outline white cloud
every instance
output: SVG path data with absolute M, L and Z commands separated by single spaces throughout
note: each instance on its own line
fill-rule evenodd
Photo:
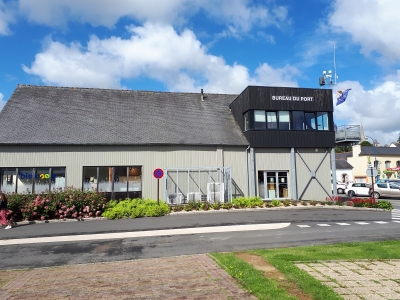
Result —
M 375 51 L 381 54 L 387 59 L 396 60 L 400 60 L 400 40 L 398 37 L 398 29 L 400 26 L 400 19 L 397 14 L 400 10 L 400 1 L 396 0 L 337 0 L 334 4 L 334 10 L 329 19 L 329 23 L 338 30 L 350 34 L 354 42 L 361 44 L 361 50 L 364 55 L 368 55 Z
M 3 0 L 0 0 L 0 35 L 8 35 L 12 32 L 11 31 L 9 27 L 9 24 L 14 22 L 15 20 L 14 16 L 15 12 L 14 7 L 14 2 L 12 2 L 4 3 Z
M 113 37 L 101 40 L 93 35 L 86 47 L 74 43 L 67 45 L 57 42 L 49 41 L 43 52 L 37 54 L 30 68 L 23 65 L 25 72 L 34 75 L 40 76 L 44 83 L 55 85 L 112 88 L 121 88 L 120 80 L 135 78 L 142 76 L 164 83 L 171 91 L 197 91 L 202 87 L 208 92 L 231 93 L 237 93 L 241 91 L 248 85 L 298 86 L 294 78 L 300 74 L 297 69 L 289 65 L 275 69 L 267 64 L 262 65 L 254 71 L 253 77 L 246 67 L 238 64 L 227 65 L 223 58 L 209 54 L 207 50 L 196 38 L 193 32 L 186 29 L 179 34 L 170 26 L 147 23 L 143 26 L 128 28 L 132 36 L 128 39 L 123 39 L 119 37 Z
M 336 89 L 352 88 L 345 102 L 335 107 L 334 117 L 336 122 L 342 120 L 344 124 L 355 125 L 363 125 L 365 134 L 374 138 L 382 145 L 397 141 L 400 131 L 399 121 L 400 109 L 400 71 L 396 71 L 398 73 L 386 78 L 386 81 L 377 86 L 373 89 L 369 90 L 365 90 L 359 82 L 343 82 L 338 85 Z
M 19 0 L 20 11 L 32 22 L 45 25 L 66 28 L 69 22 L 75 22 L 88 23 L 94 26 L 105 26 L 111 28 L 124 16 L 142 22 L 153 22 L 167 24 L 184 24 L 187 18 L 195 14 L 201 10 L 205 12 L 205 16 L 225 25 L 231 33 L 248 31 L 254 26 L 272 26 L 281 27 L 291 23 L 287 15 L 287 8 L 283 6 L 277 6 L 271 3 L 268 7 L 260 5 L 253 5 L 249 0 L 170 0 L 166 1 L 154 0 L 88 0 L 82 1 L 60 0 Z

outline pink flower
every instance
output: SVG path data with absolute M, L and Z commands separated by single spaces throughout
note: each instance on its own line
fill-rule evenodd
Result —
M 41 216 L 41 220 L 45 220 L 45 217 L 43 216 Z
M 32 215 L 35 216 L 37 215 L 37 212 L 32 212 Z
M 63 219 L 64 217 L 61 213 L 59 217 L 61 219 Z
M 47 210 L 50 208 L 47 206 L 45 206 L 44 209 Z
M 100 211 L 96 211 L 96 216 L 97 218 L 100 214 Z

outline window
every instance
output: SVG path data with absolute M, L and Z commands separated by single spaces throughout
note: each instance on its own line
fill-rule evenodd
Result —
M 315 130 L 316 128 L 316 122 L 315 113 L 306 112 L 304 115 L 305 115 L 304 120 L 305 118 L 305 129 L 308 130 L 312 129 Z
M 328 117 L 328 113 L 326 112 L 317 112 L 317 130 L 329 130 Z
M 304 112 L 302 111 L 294 111 L 292 112 L 293 126 L 293 130 L 304 130 Z
M 326 112 L 283 111 L 279 111 L 249 110 L 243 114 L 244 127 L 244 131 L 254 130 L 278 129 L 283 130 L 329 130 L 328 117 L 328 113 Z
M 248 112 L 244 113 L 244 131 L 248 131 L 250 128 L 249 112 L 247 111 Z
M 65 189 L 65 175 L 66 167 L 43 167 L 33 168 L 31 167 L 27 168 L 23 167 L 21 168 L 0 168 L 0 174 L 1 178 L 0 185 L 0 189 L 4 192 L 8 192 L 27 193 L 25 192 L 38 193 L 56 189 Z
M 277 119 L 276 112 L 267 112 L 267 128 L 270 129 L 276 129 L 278 128 L 277 123 Z
M 140 198 L 142 189 L 142 177 L 141 166 L 118 166 L 114 167 L 83 167 L 83 190 L 90 190 L 106 192 L 107 198 L 108 199 Z
M 17 172 L 16 168 L 2 168 L 4 169 L 0 169 L 1 178 L 0 185 L 0 190 L 5 193 L 11 193 L 16 191 L 17 173 Z
M 396 167 L 400 167 L 400 161 L 396 161 Z
M 290 130 L 290 124 L 289 111 L 279 111 L 278 114 L 279 129 L 282 130 Z
M 379 161 L 375 160 L 374 162 L 374 166 L 377 170 L 379 166 Z
M 258 187 L 259 196 L 263 199 L 275 199 L 279 198 L 284 199 L 288 198 L 288 172 L 284 171 L 258 171 Z
M 254 129 L 266 129 L 266 112 L 263 110 L 255 110 L 254 113 Z
M 390 165 L 391 161 L 385 161 L 385 166 L 386 168 L 390 168 Z

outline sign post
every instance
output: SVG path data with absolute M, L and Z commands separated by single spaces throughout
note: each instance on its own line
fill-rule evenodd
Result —
M 374 186 L 374 177 L 378 176 L 377 175 L 377 169 L 372 167 L 369 167 L 366 171 L 366 175 L 371 177 L 372 185 L 372 197 L 375 201 Z
M 158 168 L 153 171 L 153 175 L 157 180 L 158 183 L 157 188 L 157 202 L 159 206 L 159 182 L 160 178 L 162 178 L 164 174 L 164 171 L 160 168 Z

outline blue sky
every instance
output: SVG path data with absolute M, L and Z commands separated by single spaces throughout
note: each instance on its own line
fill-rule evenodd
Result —
M 44 85 L 189 92 L 199 92 L 202 87 L 206 93 L 240 93 L 247 85 L 281 86 L 319 88 L 318 80 L 323 71 L 334 70 L 334 44 L 336 61 L 337 84 L 332 86 L 333 91 L 351 88 L 346 102 L 335 107 L 334 117 L 337 124 L 363 125 L 365 134 L 379 141 L 382 145 L 397 141 L 400 131 L 400 41 L 398 37 L 400 0 L 266 0 L 262 1 L 238 0 L 52 0 L 0 0 L 0 110 L 4 105 L 18 84 Z

